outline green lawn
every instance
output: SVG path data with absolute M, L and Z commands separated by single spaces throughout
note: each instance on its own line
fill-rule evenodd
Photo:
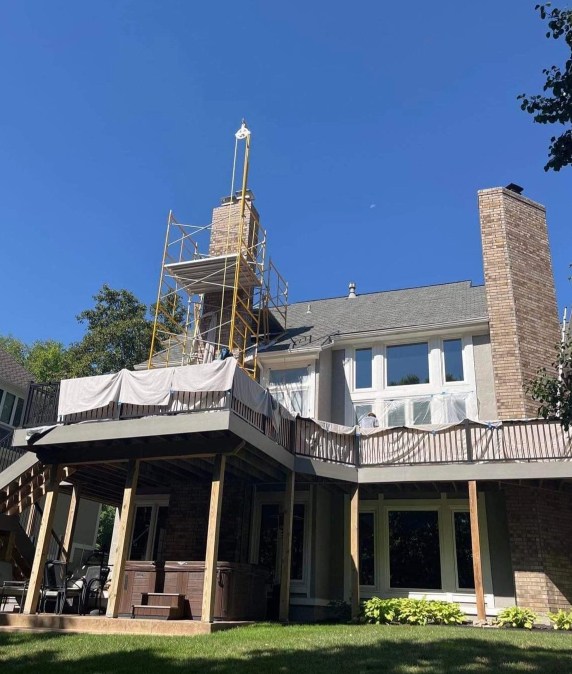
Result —
M 503 673 L 536 672 L 544 674 L 572 672 L 572 634 L 549 631 L 474 629 L 457 627 L 359 626 L 297 626 L 257 625 L 207 636 L 183 637 L 73 635 L 0 632 L 0 672 L 34 672 L 40 674 L 101 674 L 109 672 L 120 674 L 184 674 L 198 672 L 205 674 L 242 674 L 246 672 L 323 674 L 381 672 L 396 674 L 445 674 L 449 672 L 477 673 L 482 672 Z

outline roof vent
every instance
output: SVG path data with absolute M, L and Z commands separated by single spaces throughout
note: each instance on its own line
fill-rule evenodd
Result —
M 514 192 L 519 195 L 522 194 L 524 188 L 514 183 L 511 183 L 506 186 L 506 190 L 507 189 Z
M 349 291 L 348 298 L 354 298 L 357 296 L 356 293 L 356 286 L 355 282 L 350 282 L 348 288 L 349 286 Z

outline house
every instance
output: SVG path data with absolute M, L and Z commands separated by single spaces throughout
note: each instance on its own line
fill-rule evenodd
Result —
M 0 491 L 9 486 L 15 478 L 20 479 L 23 474 L 34 475 L 39 466 L 37 457 L 26 449 L 12 446 L 13 430 L 21 424 L 28 388 L 34 377 L 9 353 L 0 348 Z M 30 572 L 44 504 L 43 495 L 39 494 L 37 499 L 27 504 L 19 513 L 7 515 L 4 510 L 0 517 L 0 558 L 12 564 L 12 575 L 26 577 Z M 84 552 L 95 549 L 101 504 L 99 502 L 82 499 L 78 506 L 77 520 L 74 540 L 66 555 L 71 570 L 79 566 Z M 52 556 L 60 555 L 71 498 L 65 485 L 55 512 L 50 545 Z
M 467 281 L 361 295 L 353 282 L 344 296 L 290 304 L 285 312 L 252 299 L 262 284 L 256 274 L 261 236 L 252 193 L 224 199 L 213 213 L 209 255 L 163 261 L 163 280 L 198 297 L 193 333 L 164 335 L 163 351 L 151 359 L 151 369 L 62 382 L 61 391 L 40 384 L 30 387 L 23 426 L 15 435 L 14 447 L 34 452 L 41 463 L 45 510 L 24 613 L 34 613 L 62 476 L 86 497 L 122 507 L 114 543 L 115 556 L 106 616 L 188 617 L 210 630 L 214 619 L 232 621 L 269 617 L 309 621 L 329 618 L 343 601 L 357 614 L 360 599 L 369 596 L 425 596 L 458 601 L 468 614 L 494 616 L 500 608 L 517 604 L 543 612 L 569 607 L 572 599 L 572 443 L 558 423 L 536 419 L 536 407 L 525 391 L 527 381 L 552 360 L 559 330 L 544 207 L 523 195 L 520 187 L 484 189 L 478 193 L 484 264 L 484 287 Z M 7 490 L 3 510 L 16 513 L 36 487 L 15 487 Z M 71 515 L 65 536 L 75 539 Z M 150 629 L 133 620 L 132 631 Z

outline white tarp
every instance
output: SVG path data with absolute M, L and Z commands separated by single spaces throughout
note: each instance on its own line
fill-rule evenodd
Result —
M 58 410 L 58 417 L 86 412 L 107 406 L 111 403 L 167 407 L 178 392 L 204 392 L 211 391 L 222 392 L 231 390 L 238 363 L 232 358 L 228 358 L 223 361 L 219 360 L 206 364 L 137 371 L 122 370 L 118 373 L 64 380 L 61 383 Z M 243 395 L 245 404 L 258 403 L 253 390 L 247 388 Z
M 58 416 L 84 412 L 106 406 L 114 402 L 118 402 L 121 388 L 122 372 L 118 373 L 73 379 L 66 379 L 61 381 L 58 409 Z

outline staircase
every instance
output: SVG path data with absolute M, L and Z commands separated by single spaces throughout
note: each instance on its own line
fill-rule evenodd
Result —
M 132 606 L 131 618 L 173 620 L 182 619 L 184 616 L 185 594 L 155 593 L 142 593 L 142 604 L 136 604 Z

